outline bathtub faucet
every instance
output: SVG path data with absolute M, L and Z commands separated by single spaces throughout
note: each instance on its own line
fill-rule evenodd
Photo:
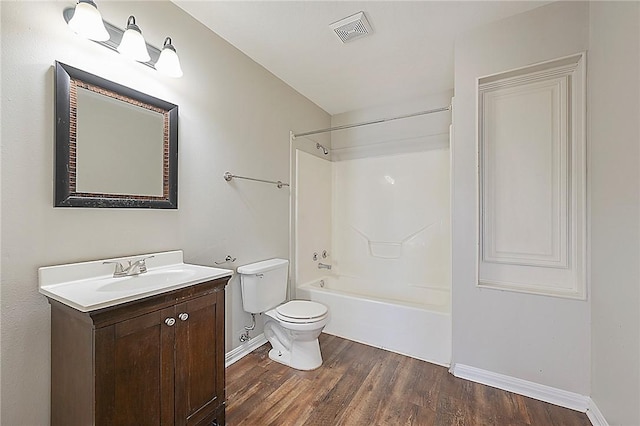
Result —
M 318 262 L 318 269 L 324 269 L 331 270 L 332 268 L 332 266 L 328 264 L 324 264 L 320 262 L 319 264 Z

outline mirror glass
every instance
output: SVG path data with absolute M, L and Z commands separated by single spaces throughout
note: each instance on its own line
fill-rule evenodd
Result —
M 56 207 L 122 207 L 177 208 L 177 106 L 60 63 L 56 63 Z

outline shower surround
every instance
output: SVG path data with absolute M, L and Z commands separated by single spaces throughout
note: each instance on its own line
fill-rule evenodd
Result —
M 450 199 L 448 134 L 426 138 L 400 153 L 388 143 L 342 153 L 348 159 L 332 162 L 298 150 L 296 155 L 295 268 L 296 297 L 322 302 L 330 307 L 331 318 L 325 332 L 443 365 L 449 365 L 451 349 L 450 286 Z M 329 247 L 329 257 L 320 261 L 331 264 L 332 271 L 319 270 L 312 254 Z M 332 152 L 333 160 L 340 159 L 340 150 Z

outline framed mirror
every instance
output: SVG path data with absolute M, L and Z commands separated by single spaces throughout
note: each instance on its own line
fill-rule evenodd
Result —
M 55 150 L 55 207 L 161 208 L 177 209 L 178 139 L 178 106 L 56 61 L 55 68 L 56 133 Z

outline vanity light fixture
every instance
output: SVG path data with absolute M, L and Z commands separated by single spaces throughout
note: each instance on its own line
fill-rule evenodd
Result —
M 78 34 L 86 38 L 96 41 L 104 41 L 109 40 L 110 36 L 105 26 L 100 13 L 97 8 L 97 5 L 91 0 L 78 0 L 72 17 L 69 21 L 68 24 L 71 29 Z
M 68 7 L 63 10 L 63 18 L 76 33 L 92 40 L 101 45 L 131 58 L 170 77 L 179 77 L 183 75 L 179 59 L 170 37 L 165 39 L 162 51 L 153 45 L 146 43 L 140 29 L 136 24 L 134 16 L 130 16 L 127 21 L 127 26 L 125 30 L 121 29 L 106 21 L 103 21 L 95 3 L 91 0 L 78 0 L 76 7 Z M 89 24 L 85 24 L 83 16 L 93 17 Z M 86 27 L 94 32 L 90 32 L 79 30 Z M 106 34 L 97 35 L 101 29 L 105 30 Z M 77 18 L 81 21 L 76 22 Z M 78 22 L 82 23 L 81 27 Z
M 166 37 L 160 56 L 155 66 L 158 71 L 170 77 L 178 78 L 183 75 L 179 59 L 170 37 Z
M 122 37 L 122 39 L 117 49 L 120 53 L 137 61 L 142 62 L 146 62 L 151 59 L 147 49 L 145 40 L 139 27 L 136 25 L 134 16 L 129 16 L 126 29 Z

